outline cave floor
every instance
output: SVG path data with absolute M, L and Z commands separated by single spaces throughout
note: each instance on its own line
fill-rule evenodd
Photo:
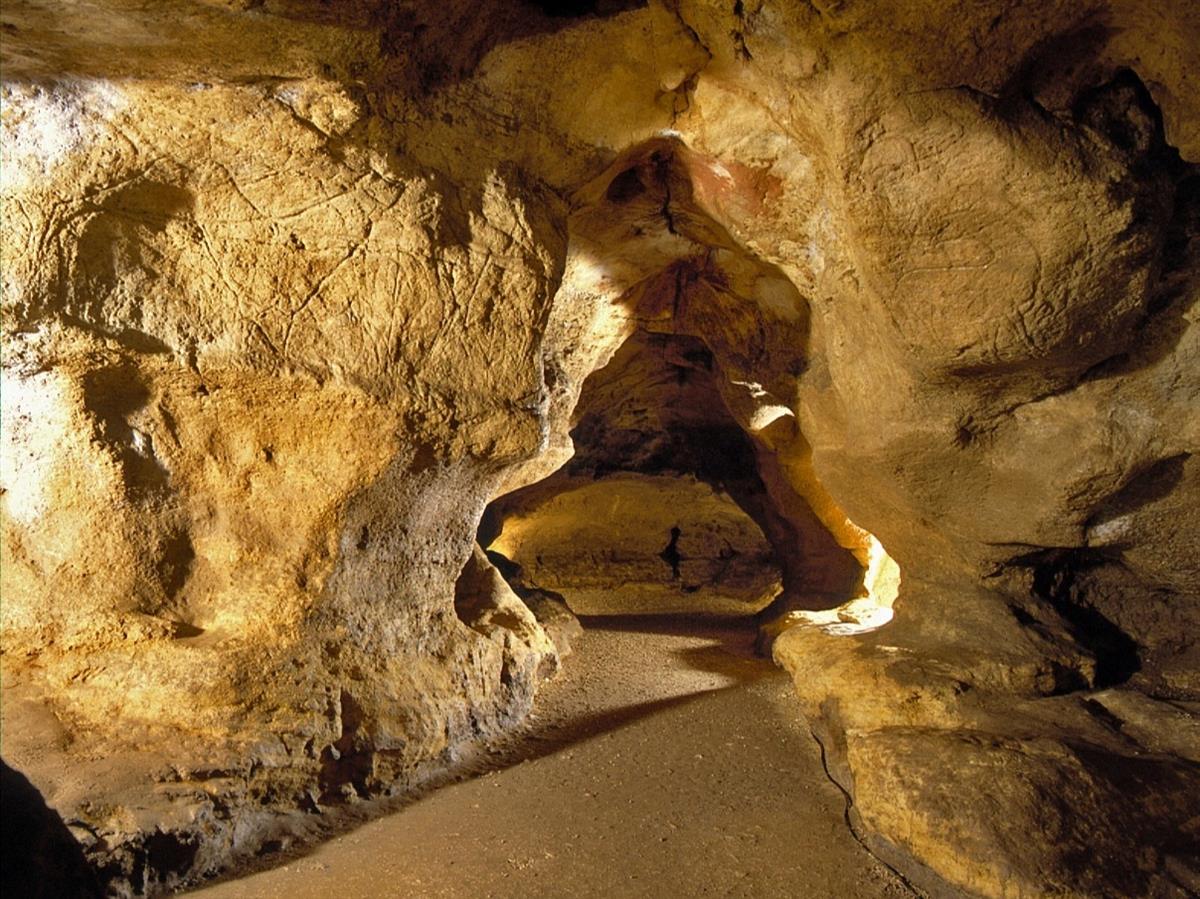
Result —
M 584 619 L 585 631 L 558 677 L 543 689 L 529 727 L 473 764 L 470 773 L 395 812 L 314 846 L 274 858 L 275 867 L 194 892 L 205 899 L 272 897 L 576 897 L 666 896 L 803 897 L 899 897 L 913 895 L 903 882 L 856 843 L 844 820 L 844 797 L 824 773 L 819 749 L 797 711 L 787 674 L 752 654 L 753 629 L 742 624 L 659 618 Z

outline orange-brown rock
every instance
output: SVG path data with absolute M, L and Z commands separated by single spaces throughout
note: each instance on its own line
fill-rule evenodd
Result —
M 728 497 L 689 477 L 656 477 L 621 472 L 599 480 L 551 479 L 544 483 L 547 493 L 526 498 L 517 511 L 510 508 L 498 537 L 488 546 L 522 568 L 522 577 L 541 588 L 562 596 L 573 612 L 584 615 L 625 614 L 706 614 L 749 615 L 760 611 L 774 599 L 782 586 L 769 544 L 754 522 Z
M 154 891 L 208 874 L 259 849 L 308 810 L 411 785 L 470 741 L 506 728 L 527 709 L 559 652 L 474 546 L 484 508 L 569 466 L 575 428 L 584 468 L 625 445 L 599 439 L 596 421 L 672 449 L 695 444 L 697 419 L 663 411 L 663 372 L 686 371 L 676 401 L 690 409 L 701 392 L 742 447 L 733 497 L 761 528 L 782 571 L 774 656 L 794 673 L 801 705 L 850 797 L 860 836 L 929 888 L 990 895 L 1182 895 L 1200 888 L 1200 834 L 1186 796 L 1200 794 L 1194 742 L 1200 666 L 1197 281 L 1200 222 L 1200 13 L 1177 2 L 808 2 L 681 0 L 556 4 L 283 0 L 13 1 L 3 9 L 3 636 L 5 757 L 46 794 L 114 891 Z M 640 420 L 615 401 L 623 370 L 657 405 Z M 590 419 L 585 381 L 613 361 L 608 396 Z M 802 613 L 856 599 L 841 630 Z M 712 485 L 711 457 L 702 453 L 689 474 Z M 650 344 L 659 363 L 628 361 Z

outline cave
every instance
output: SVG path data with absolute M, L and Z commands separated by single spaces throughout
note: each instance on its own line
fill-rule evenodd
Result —
M 12 0 L 0 14 L 0 252 L 4 264 L 0 404 L 0 738 L 5 896 L 699 895 L 1175 897 L 1200 894 L 1200 401 L 1200 89 L 1200 20 L 1188 4 L 1102 0 L 1092 4 L 710 0 L 341 0 Z
M 863 586 L 864 570 L 849 551 L 840 547 L 805 504 L 804 532 L 776 508 L 758 467 L 754 442 L 738 424 L 721 398 L 713 354 L 695 337 L 638 330 L 625 341 L 608 363 L 585 380 L 573 417 L 573 457 L 549 477 L 492 501 L 483 514 L 477 542 L 517 589 L 554 594 L 576 615 L 698 614 L 772 617 L 786 605 L 829 609 L 850 601 Z

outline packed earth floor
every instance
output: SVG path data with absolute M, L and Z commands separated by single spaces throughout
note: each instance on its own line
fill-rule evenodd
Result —
M 914 895 L 899 878 L 860 847 L 846 823 L 844 796 L 824 773 L 821 751 L 798 714 L 787 674 L 752 653 L 754 627 L 743 623 L 644 617 L 584 619 L 585 630 L 557 678 L 542 689 L 529 725 L 509 742 L 468 763 L 472 771 L 379 820 L 364 824 L 304 850 L 292 850 L 267 861 L 275 867 L 207 887 L 193 894 L 208 899 L 423 897 L 544 897 L 699 896 L 894 899 Z

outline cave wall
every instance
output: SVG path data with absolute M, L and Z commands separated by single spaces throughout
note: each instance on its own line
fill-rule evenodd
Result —
M 638 328 L 702 340 L 717 364 L 724 406 L 758 446 L 775 509 L 815 518 L 863 566 L 873 533 L 905 572 L 894 623 L 855 638 L 797 626 L 775 641 L 866 841 L 928 888 L 1000 895 L 1169 894 L 1200 882 L 1190 795 L 1196 795 L 1198 493 L 1197 271 L 1200 17 L 1188 4 L 1158 3 L 734 2 L 603 3 L 562 16 L 514 3 L 318 3 L 305 0 L 46 3 L 8 2 L 3 13 L 3 633 L 5 756 L 44 792 L 112 883 L 149 890 L 216 869 L 269 839 L 282 815 L 415 782 L 428 765 L 521 716 L 556 650 L 528 617 L 512 629 L 455 615 L 455 583 L 496 586 L 472 542 L 487 502 L 548 475 L 570 458 L 572 413 L 583 383 Z

